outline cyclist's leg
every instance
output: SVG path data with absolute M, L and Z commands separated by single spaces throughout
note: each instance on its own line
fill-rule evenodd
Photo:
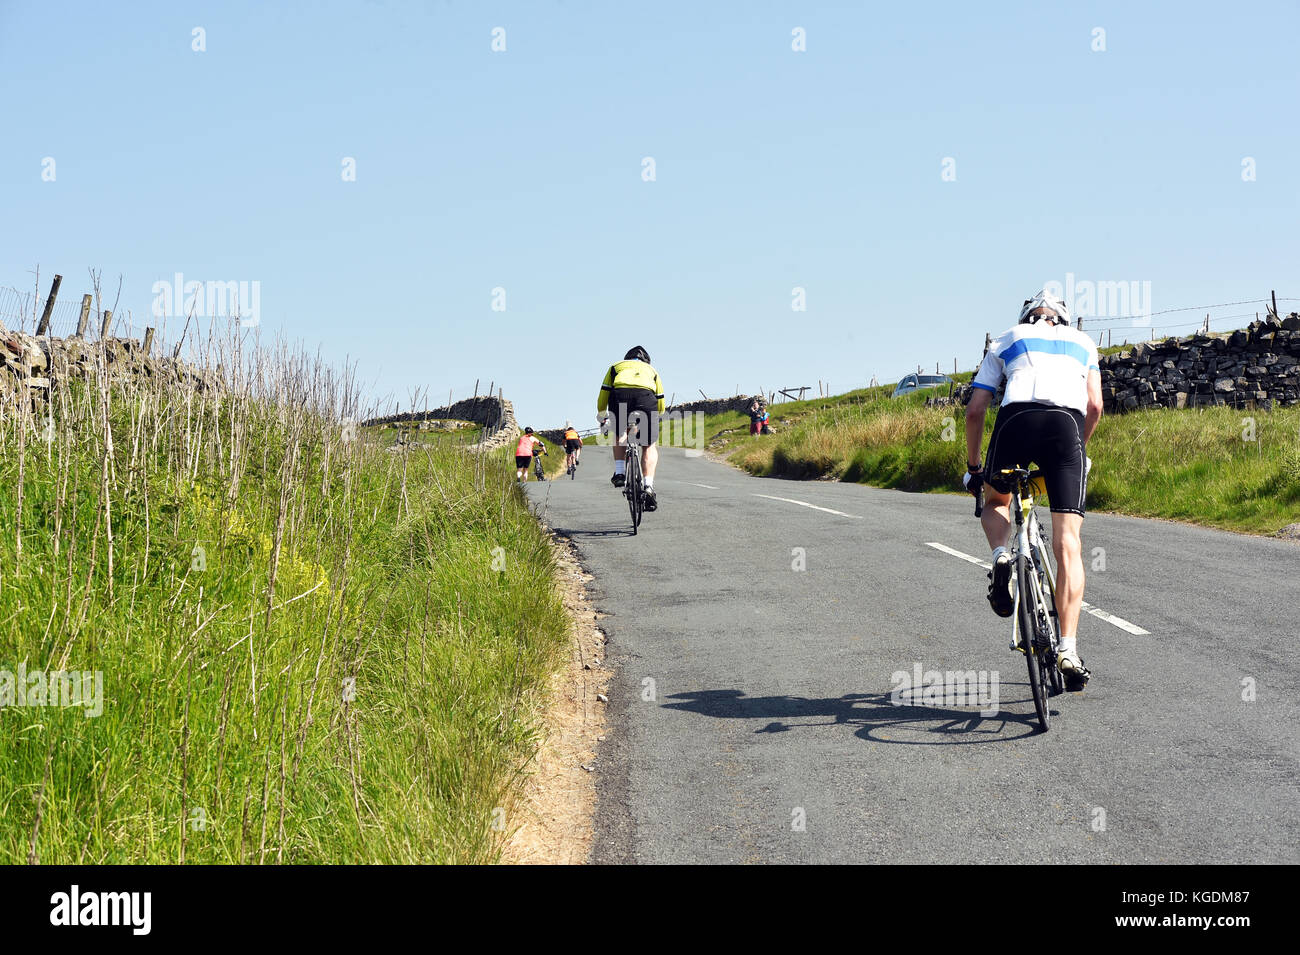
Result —
M 1085 578 L 1082 556 L 1081 529 L 1085 507 L 1083 432 L 1083 415 L 1070 409 L 1054 409 L 1044 415 L 1045 426 L 1041 464 L 1045 474 L 1048 495 L 1052 512 L 1052 539 L 1057 568 L 1056 606 L 1061 628 L 1062 646 L 1060 661 L 1062 670 L 1082 668 L 1076 642 Z M 1087 669 L 1075 674 L 1087 680 Z
M 659 428 L 659 418 L 656 401 L 651 392 L 645 392 L 640 396 L 639 409 L 641 413 L 638 417 L 637 426 L 638 443 L 642 445 L 642 467 L 647 485 L 652 485 L 656 470 L 658 459 L 657 443 Z
M 625 402 L 619 401 L 615 391 L 615 396 L 608 405 L 610 432 L 614 436 L 613 454 L 615 462 L 625 461 L 626 450 L 626 434 L 628 427 L 628 410 Z
M 986 482 L 985 487 L 985 501 L 981 522 L 991 550 L 1007 546 L 1010 539 L 1012 520 L 1010 514 L 1010 505 L 1011 495 L 999 491 Z
M 1031 452 L 1026 446 L 1028 438 L 1032 437 L 1025 425 L 1032 419 L 1034 409 L 1023 404 L 1011 404 L 999 409 L 990 438 L 984 465 L 985 483 L 985 502 L 981 523 L 991 550 L 996 552 L 1008 545 L 1013 521 L 1010 513 L 1011 487 L 998 475 L 1002 469 L 1014 467 L 1029 467 Z
M 1079 514 L 1059 512 L 1052 512 L 1052 544 L 1057 567 L 1056 602 L 1062 637 L 1067 640 L 1076 636 L 1085 584 L 1085 572 L 1082 558 L 1081 531 L 1083 516 Z

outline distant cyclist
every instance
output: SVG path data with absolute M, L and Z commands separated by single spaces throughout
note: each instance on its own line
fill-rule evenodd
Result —
M 566 474 L 569 468 L 576 467 L 580 462 L 580 453 L 583 443 L 581 438 L 573 425 L 572 421 L 566 421 L 563 439 L 566 452 Z
M 544 443 L 535 436 L 532 427 L 526 427 L 518 442 L 515 456 L 517 472 L 517 480 L 521 482 L 527 482 L 529 468 L 535 455 L 547 453 Z
M 1103 412 L 1097 348 L 1087 335 L 1070 327 L 1069 309 L 1062 300 L 1044 289 L 1023 304 L 1018 324 L 1000 335 L 991 345 L 972 383 L 973 391 L 966 415 L 968 470 L 962 481 L 972 494 L 978 494 L 981 484 L 988 490 L 982 522 L 993 556 L 988 599 L 995 612 L 1005 618 L 1015 611 L 1010 581 L 1013 571 L 1006 548 L 1012 528 L 1009 509 L 1011 485 L 1000 477 L 999 470 L 1034 463 L 1043 471 L 1052 517 L 1052 540 L 1058 571 L 1056 605 L 1062 633 L 1062 650 L 1057 659 L 1070 689 L 1082 689 L 1090 675 L 1077 651 L 1077 632 L 1085 581 L 1080 533 L 1084 514 L 1087 472 L 1091 464 L 1085 448 Z M 990 437 L 987 460 L 981 465 L 980 452 L 986 413 L 995 392 L 1005 382 L 1005 394 Z
M 650 356 L 642 346 L 636 346 L 627 352 L 624 359 L 609 368 L 602 383 L 597 402 L 598 418 L 603 425 L 611 413 L 614 418 L 614 431 L 616 442 L 614 447 L 615 469 L 611 482 L 615 488 L 624 486 L 626 478 L 625 442 L 628 429 L 634 429 L 637 444 L 644 446 L 642 468 L 644 476 L 645 510 L 652 511 L 657 508 L 657 498 L 653 483 L 657 462 L 657 441 L 660 415 L 664 412 L 664 388 L 658 373 L 650 363 Z

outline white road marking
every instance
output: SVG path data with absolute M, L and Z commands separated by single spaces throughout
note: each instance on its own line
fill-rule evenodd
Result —
M 863 519 L 862 516 L 849 514 L 840 511 L 822 507 L 806 502 L 763 494 L 754 493 L 753 496 L 786 502 L 845 517 L 855 519 Z
M 1086 602 L 1081 602 L 1081 609 L 1086 612 L 1119 628 L 1133 635 L 1151 635 L 1149 631 L 1126 620 L 1094 606 Z M 987 570 L 992 568 L 992 564 L 988 562 L 956 550 L 938 542 L 926 542 L 926 545 L 979 566 Z
M 686 481 L 680 481 L 679 483 L 687 484 L 693 486 L 710 489 L 718 489 L 717 487 L 709 485 Z
M 1084 611 L 1134 635 L 1150 635 L 1150 632 L 1126 620 L 1101 609 L 1093 606 L 1084 601 L 1080 605 Z
M 992 568 L 992 564 L 975 557 L 968 555 L 937 542 L 927 542 L 927 546 L 931 547 L 972 563 L 982 567 L 987 570 Z

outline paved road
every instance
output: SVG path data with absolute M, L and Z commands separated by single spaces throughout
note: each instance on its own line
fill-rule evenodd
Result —
M 981 560 L 988 554 L 968 497 L 900 493 L 852 485 L 760 479 L 672 448 L 664 451 L 658 487 L 662 505 L 632 538 L 624 499 L 609 487 L 610 450 L 588 446 L 578 479 L 528 486 L 536 508 L 551 525 L 573 538 L 597 583 L 597 605 L 607 612 L 613 680 L 608 738 L 601 753 L 594 862 L 928 862 L 1300 862 L 1300 653 L 1300 545 L 1152 521 L 1091 514 L 1083 532 L 1090 563 L 1104 551 L 1105 569 L 1089 572 L 1087 600 L 1119 623 L 1084 615 L 1079 646 L 1095 677 L 1087 691 L 1054 698 L 1052 732 L 1038 734 L 1022 658 L 1009 650 L 1010 628 L 987 608 L 985 570 L 932 544 Z M 923 671 L 986 671 L 986 692 L 962 706 L 933 701 L 895 706 L 890 695 L 917 666 Z M 998 712 L 985 705 L 998 677 Z

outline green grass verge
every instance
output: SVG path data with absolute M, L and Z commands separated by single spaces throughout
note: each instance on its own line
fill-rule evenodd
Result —
M 1103 417 L 1088 448 L 1095 465 L 1088 495 L 1088 507 L 1131 515 L 1180 520 L 1244 532 L 1270 534 L 1300 519 L 1300 407 L 1250 412 L 1223 407 L 1180 411 L 1153 409 Z M 708 417 L 706 433 L 715 437 L 714 449 L 751 474 L 802 479 L 832 479 L 919 492 L 956 492 L 965 466 L 964 408 L 924 408 L 925 391 L 890 400 L 888 387 L 815 401 L 783 403 L 769 409 L 776 435 L 749 437 L 747 417 L 736 413 Z M 995 417 L 991 412 L 986 422 L 985 442 Z M 970 372 L 956 377 L 968 381 Z
M 216 399 L 155 385 L 123 394 L 87 387 L 62 391 L 49 427 L 9 406 L 0 422 L 0 522 L 0 670 L 101 672 L 103 713 L 6 701 L 0 676 L 0 863 L 348 863 L 482 862 L 495 860 L 520 773 L 534 752 L 538 710 L 567 643 L 567 622 L 555 590 L 552 551 L 502 461 L 439 443 L 398 455 L 366 437 L 350 440 L 320 392 L 286 381 L 271 394 Z

